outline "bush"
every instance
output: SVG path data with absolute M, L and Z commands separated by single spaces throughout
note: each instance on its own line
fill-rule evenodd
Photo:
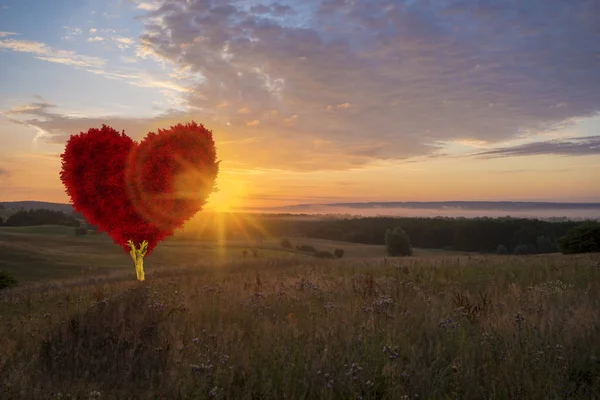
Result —
M 515 248 L 513 253 L 516 255 L 523 255 L 532 254 L 536 253 L 536 248 L 532 245 L 518 244 Z
M 292 248 L 292 246 L 291 242 L 287 239 L 283 239 L 280 243 L 281 247 L 286 248 Z
M 406 232 L 400 227 L 396 227 L 392 230 L 390 229 L 386 230 L 385 239 L 386 250 L 389 256 L 410 256 L 414 253 L 411 245 L 410 240 Z
M 74 231 L 76 236 L 86 235 L 88 232 L 86 228 L 84 227 L 76 227 Z
M 500 255 L 505 255 L 509 254 L 509 251 L 507 247 L 501 244 L 497 246 L 496 253 Z
M 307 245 L 299 245 L 301 246 L 297 246 L 297 249 L 304 252 L 316 253 L 317 251 L 313 246 Z
M 571 254 L 595 252 L 600 252 L 600 222 L 593 222 L 589 221 L 579 225 L 569 230 L 564 237 L 560 238 L 558 243 L 560 251 L 564 254 Z
M 344 250 L 342 249 L 335 249 L 334 251 L 334 255 L 338 258 L 342 258 L 344 254 Z
M 17 285 L 17 281 L 13 276 L 6 272 L 2 271 L 0 271 L 0 290 Z
M 314 253 L 315 256 L 319 258 L 323 258 L 330 259 L 336 258 L 331 252 L 327 251 L 322 251 L 322 250 Z

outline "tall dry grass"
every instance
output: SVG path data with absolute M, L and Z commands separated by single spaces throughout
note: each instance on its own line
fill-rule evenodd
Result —
M 0 399 L 100 398 L 105 399 L 572 399 L 600 399 L 600 256 L 550 256 L 487 256 L 457 257 L 321 261 L 291 260 L 238 263 L 221 266 L 201 265 L 155 271 L 140 285 L 129 276 L 34 286 L 0 292 Z

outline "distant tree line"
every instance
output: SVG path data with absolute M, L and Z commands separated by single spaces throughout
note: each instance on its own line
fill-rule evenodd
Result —
M 581 223 L 573 221 L 555 222 L 542 221 L 535 219 L 513 218 L 447 218 L 443 217 L 433 218 L 400 218 L 373 217 L 336 220 L 312 221 L 301 221 L 294 228 L 308 237 L 368 244 L 383 244 L 387 230 L 400 225 L 408 236 L 413 247 L 488 253 L 498 253 L 499 246 L 508 253 L 549 253 L 558 251 L 557 241 L 570 230 Z
M 409 243 L 411 247 L 399 250 L 402 254 L 411 253 L 413 247 L 487 253 L 510 254 L 533 254 L 558 252 L 571 253 L 593 251 L 600 251 L 600 223 L 595 221 L 546 221 L 522 218 L 461 218 L 439 217 L 434 218 L 402 217 L 378 217 L 317 219 L 313 217 L 279 217 L 271 215 L 257 215 L 241 218 L 231 214 L 224 224 L 206 223 L 201 231 L 175 235 L 172 240 L 200 239 L 205 240 L 234 240 L 244 238 L 262 239 L 266 235 L 284 237 L 305 237 L 368 244 L 384 245 L 388 242 Z M 46 209 L 19 210 L 0 223 L 7 226 L 48 225 L 83 226 L 90 230 L 96 228 L 77 218 L 83 216 L 77 213 L 67 214 Z M 401 227 L 402 232 L 398 231 L 391 237 L 396 227 Z M 397 238 L 406 234 L 406 240 Z M 282 246 L 291 246 L 288 240 Z
M 10 215 L 4 222 L 0 217 L 0 224 L 7 226 L 24 226 L 47 225 L 59 225 L 76 227 L 80 227 L 80 222 L 72 216 L 60 211 L 56 211 L 45 209 L 32 209 L 30 210 L 22 210 Z
M 215 224 L 207 223 L 201 232 L 193 232 L 175 237 L 174 240 L 188 238 L 210 240 L 219 238 L 231 240 L 254 237 L 262 232 L 277 237 L 303 237 L 342 241 L 365 244 L 384 245 L 387 230 L 400 226 L 408 236 L 411 246 L 418 248 L 441 249 L 471 252 L 515 254 L 550 253 L 559 251 L 558 242 L 571 229 L 583 223 L 578 221 L 544 221 L 536 219 L 516 218 L 461 218 L 439 217 L 434 218 L 404 217 L 375 217 L 332 219 L 317 219 L 313 217 L 283 218 L 256 215 L 249 217 L 252 223 L 243 223 L 244 219 L 230 216 L 231 221 L 224 223 L 225 231 L 219 231 Z

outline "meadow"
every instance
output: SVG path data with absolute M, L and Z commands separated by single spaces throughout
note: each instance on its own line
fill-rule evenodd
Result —
M 279 246 L 280 237 L 257 243 L 238 241 L 224 243 L 164 241 L 146 261 L 146 282 L 135 282 L 132 259 L 103 235 L 76 237 L 68 227 L 9 228 L 0 228 L 0 268 L 12 272 L 23 285 L 0 291 L 0 398 L 5 399 L 548 399 L 600 399 L 600 254 L 566 256 L 558 254 L 522 256 L 472 255 L 419 249 L 414 257 L 384 258 L 383 247 L 291 237 L 292 244 L 309 244 L 324 250 L 344 247 L 345 255 L 341 259 L 323 260 Z M 251 246 L 262 249 L 262 257 L 244 259 L 240 251 Z
M 12 274 L 21 282 L 31 282 L 50 279 L 66 279 L 123 272 L 134 273 L 132 261 L 129 255 L 105 234 L 91 234 L 75 237 L 73 227 L 50 225 L 39 226 L 0 227 L 0 269 Z M 310 260 L 313 256 L 296 250 L 295 245 L 306 245 L 332 252 L 337 248 L 343 249 L 346 256 L 351 258 L 380 257 L 386 254 L 384 245 L 369 245 L 309 238 L 296 238 L 292 240 L 293 248 L 287 249 L 280 246 L 281 238 L 268 238 L 258 241 L 252 239 L 244 240 L 227 240 L 222 242 L 195 240 L 180 240 L 176 237 L 162 241 L 144 263 L 147 270 L 175 265 L 179 266 L 208 261 L 219 264 L 253 257 L 250 249 L 257 249 L 261 258 L 276 259 L 298 258 Z M 416 256 L 434 256 L 446 254 L 467 254 L 463 252 L 455 252 L 432 249 L 416 249 Z M 245 258 L 243 254 L 244 250 L 249 251 Z

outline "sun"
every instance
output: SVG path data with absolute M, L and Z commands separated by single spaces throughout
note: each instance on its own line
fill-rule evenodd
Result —
M 221 212 L 230 212 L 240 210 L 244 205 L 245 185 L 240 181 L 225 175 L 221 176 L 218 176 L 216 181 L 217 191 L 210 194 L 207 200 L 206 209 Z
M 191 200 L 196 199 L 206 200 L 204 209 L 208 211 L 221 212 L 231 212 L 243 209 L 246 190 L 246 182 L 238 179 L 234 176 L 222 172 L 218 174 L 215 183 L 215 190 L 205 197 L 208 183 L 202 172 L 193 168 L 188 168 L 177 176 L 174 181 L 174 197 L 180 199 L 187 199 Z

